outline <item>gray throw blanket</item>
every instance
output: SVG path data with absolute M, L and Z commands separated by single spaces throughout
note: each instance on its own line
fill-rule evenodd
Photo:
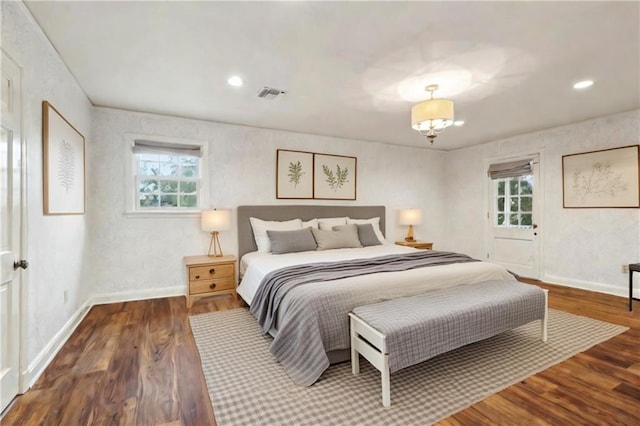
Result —
M 289 275 L 289 268 L 284 268 L 271 279 L 263 280 L 268 287 L 261 290 L 261 302 L 256 295 L 251 306 L 256 317 L 269 317 L 277 331 L 270 346 L 271 352 L 295 384 L 307 386 L 312 385 L 330 365 L 329 354 L 336 355 L 338 351 L 348 349 L 350 345 L 348 313 L 357 307 L 403 297 L 409 297 L 443 288 L 461 285 L 466 286 L 489 280 L 516 280 L 502 268 L 475 268 L 470 263 L 477 263 L 466 256 L 449 253 L 426 251 L 418 251 L 398 257 L 396 261 L 402 263 L 408 259 L 414 259 L 415 269 L 376 273 L 356 270 L 351 261 L 290 267 L 299 272 L 298 278 L 291 278 L 310 284 L 290 286 L 285 281 L 280 283 L 281 291 L 288 292 L 284 298 L 276 288 L 267 284 L 280 274 Z M 463 262 L 453 269 L 445 265 L 447 270 L 443 275 L 444 283 L 439 283 L 438 273 L 431 273 L 435 268 L 418 268 L 416 264 L 431 266 Z M 313 269 L 334 268 L 336 273 L 324 275 Z M 380 258 L 352 261 L 365 264 L 380 262 Z M 269 307 L 270 300 L 278 299 L 277 308 Z M 469 270 L 483 270 L 483 273 L 468 274 Z M 391 259 L 389 267 L 398 268 Z M 403 267 L 411 268 L 410 262 Z M 354 275 L 346 279 L 347 274 Z M 320 278 L 328 281 L 316 281 Z
M 274 325 L 278 310 L 282 301 L 291 290 L 298 286 L 315 282 L 319 282 L 377 273 L 403 271 L 418 268 L 441 265 L 479 261 L 466 255 L 450 252 L 421 250 L 414 253 L 388 255 L 374 258 L 357 259 L 337 262 L 328 262 L 305 264 L 282 268 L 271 272 L 264 277 L 253 299 L 250 310 L 262 328 L 263 333 L 267 333 Z

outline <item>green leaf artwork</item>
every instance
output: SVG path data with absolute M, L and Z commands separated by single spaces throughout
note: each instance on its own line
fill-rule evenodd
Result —
M 335 174 L 327 165 L 323 165 L 322 170 L 326 177 L 326 181 L 329 187 L 335 191 L 343 187 L 345 183 L 349 182 L 347 178 L 348 178 L 349 171 L 347 167 L 341 168 L 340 165 L 336 165 L 336 170 Z
M 289 172 L 288 174 L 289 178 L 289 182 L 294 184 L 294 188 L 299 184 L 302 177 L 305 173 L 302 169 L 302 166 L 299 160 L 295 163 L 291 162 L 289 164 Z

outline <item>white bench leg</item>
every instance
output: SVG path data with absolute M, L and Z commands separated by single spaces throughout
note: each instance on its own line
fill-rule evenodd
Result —
M 543 318 L 541 322 L 541 334 L 542 340 L 543 342 L 547 342 L 548 338 L 548 290 L 544 289 L 545 307 L 544 317 Z
M 352 367 L 352 371 L 353 375 L 358 375 L 359 373 L 359 353 L 356 351 L 352 349 L 351 352 Z
M 360 370 L 359 361 L 359 354 L 356 348 L 357 332 L 356 334 L 355 328 L 354 319 L 350 317 L 350 322 L 351 354 L 351 359 L 352 371 L 353 375 L 358 375 Z
M 388 354 L 384 355 L 383 367 L 381 371 L 382 387 L 382 402 L 384 407 L 386 408 L 390 407 L 390 376 L 389 365 Z

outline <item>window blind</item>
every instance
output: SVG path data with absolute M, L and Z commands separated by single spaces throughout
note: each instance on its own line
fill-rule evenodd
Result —
M 161 142 L 146 140 L 135 140 L 132 150 L 134 154 L 140 154 L 144 153 L 151 154 L 158 154 L 173 155 L 197 157 L 202 157 L 202 152 L 201 147 L 197 145 L 180 144 Z
M 529 159 L 496 164 L 490 164 L 488 171 L 488 175 L 491 179 L 495 179 L 511 177 L 516 177 L 531 174 L 533 161 Z

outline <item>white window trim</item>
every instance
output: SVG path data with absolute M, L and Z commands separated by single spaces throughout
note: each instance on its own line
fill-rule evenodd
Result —
M 140 218 L 145 217 L 200 217 L 201 211 L 206 210 L 209 205 L 209 193 L 208 144 L 205 142 L 161 136 L 157 136 L 145 134 L 136 134 L 128 133 L 124 135 L 125 165 L 125 208 L 123 216 Z M 179 210 L 172 210 L 168 209 L 164 210 L 140 210 L 136 209 L 136 176 L 134 172 L 136 169 L 136 162 L 132 149 L 136 141 L 141 139 L 174 144 L 197 145 L 201 150 L 200 185 L 198 195 L 201 209 Z

